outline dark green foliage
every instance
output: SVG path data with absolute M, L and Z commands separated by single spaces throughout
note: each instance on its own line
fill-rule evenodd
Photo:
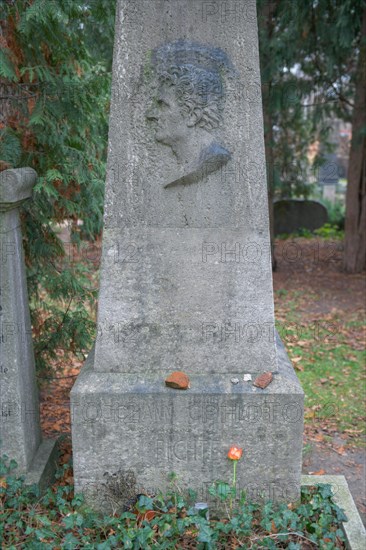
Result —
M 324 204 L 327 208 L 329 221 L 330 224 L 336 226 L 338 229 L 343 230 L 345 225 L 345 207 L 343 203 L 339 201 L 333 203 L 329 201 L 323 199 Z
M 19 138 L 15 131 L 10 128 L 4 128 L 0 130 L 0 159 L 7 159 L 7 162 L 12 166 L 18 166 L 20 162 L 22 151 L 21 143 Z
M 56 547 L 67 550 L 80 548 L 106 550 L 123 547 L 136 550 L 193 548 L 202 549 L 224 549 L 234 547 L 300 549 L 305 541 L 323 550 L 342 548 L 343 534 L 340 523 L 347 519 L 340 508 L 332 502 L 330 486 L 326 485 L 303 489 L 301 502 L 298 506 L 276 505 L 268 501 L 263 507 L 246 502 L 244 494 L 237 504 L 231 516 L 208 519 L 197 514 L 193 506 L 195 494 L 191 491 L 186 500 L 179 490 L 152 498 L 143 495 L 139 497 L 135 508 L 118 515 L 102 517 L 84 507 L 82 497 L 73 493 L 73 488 L 63 484 L 63 478 L 70 470 L 70 464 L 65 464 L 57 474 L 58 482 L 41 497 L 32 490 L 23 486 L 23 481 L 12 474 L 13 465 L 3 458 L 0 462 L 0 497 L 2 508 L 2 521 L 0 525 L 0 541 L 2 546 L 11 549 L 18 547 L 33 549 L 51 549 Z
M 274 196 L 285 198 L 296 196 L 306 198 L 313 191 L 309 181 L 316 180 L 317 170 L 323 159 L 321 155 L 331 150 L 329 135 L 332 119 L 336 117 L 347 121 L 351 120 L 355 87 L 355 80 L 361 30 L 361 17 L 364 0 L 327 0 L 292 2 L 288 0 L 258 0 L 261 71 L 265 120 L 267 125 L 266 150 L 270 183 L 273 187 Z M 308 158 L 309 146 L 318 141 L 322 146 L 314 165 L 310 166 Z M 268 138 L 269 124 L 272 128 L 273 134 L 270 144 Z M 271 146 L 271 156 L 268 150 Z
M 67 221 L 71 229 L 68 239 L 78 248 L 82 239 L 95 240 L 101 233 L 108 123 L 114 14 L 115 2 L 98 0 L 76 2 L 68 0 L 16 0 L 1 4 L 0 18 L 3 24 L 6 47 L 2 49 L 0 86 L 6 98 L 6 124 L 0 127 L 0 159 L 2 168 L 28 166 L 35 168 L 39 176 L 34 192 L 33 202 L 25 207 L 22 215 L 31 310 L 36 344 L 35 348 L 38 367 L 45 368 L 61 349 L 78 353 L 90 348 L 94 331 L 93 314 L 95 302 L 95 281 L 90 279 L 95 267 L 91 262 L 74 261 L 77 255 L 71 244 L 64 245 L 57 233 L 58 226 Z

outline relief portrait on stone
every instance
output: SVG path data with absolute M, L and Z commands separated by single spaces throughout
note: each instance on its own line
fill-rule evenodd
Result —
M 146 119 L 153 129 L 156 142 L 171 149 L 176 158 L 178 168 L 176 175 L 164 183 L 164 187 L 170 187 L 175 185 L 196 183 L 209 174 L 218 170 L 230 160 L 231 154 L 220 138 L 220 127 L 223 119 L 225 100 L 225 89 L 224 76 L 234 72 L 226 54 L 220 49 L 181 40 L 180 41 L 164 45 L 152 52 L 151 62 L 154 75 L 154 90 L 146 114 Z

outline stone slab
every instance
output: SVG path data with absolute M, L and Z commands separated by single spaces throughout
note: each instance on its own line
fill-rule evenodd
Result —
M 334 153 L 321 153 L 324 159 L 324 163 L 318 168 L 318 183 L 325 186 L 331 184 L 338 185 L 341 169 L 340 164 L 336 154 Z
M 71 404 L 74 472 L 77 491 L 85 494 L 88 502 L 99 509 L 112 509 L 119 506 L 105 486 L 108 473 L 114 479 L 133 471 L 139 490 L 155 493 L 168 488 L 168 476 L 171 471 L 178 475 L 178 484 L 184 488 L 192 488 L 198 491 L 200 500 L 207 501 L 209 484 L 217 480 L 231 481 L 232 466 L 226 454 L 233 444 L 244 448 L 243 460 L 238 464 L 238 489 L 246 489 L 249 497 L 258 500 L 269 498 L 288 501 L 298 499 L 300 486 L 303 419 L 303 393 L 282 344 L 278 341 L 278 366 L 272 383 L 263 390 L 243 381 L 245 370 L 221 374 L 197 374 L 190 376 L 191 388 L 184 392 L 164 386 L 165 377 L 154 373 L 137 374 L 103 373 L 93 370 L 93 353 L 89 358 L 71 392 Z M 234 384 L 231 378 L 239 378 L 239 382 Z
M 135 2 L 119 0 L 117 6 L 112 93 L 105 203 L 105 219 L 98 314 L 98 326 L 94 367 L 98 372 L 142 373 L 148 371 L 184 370 L 188 373 L 228 373 L 250 368 L 254 372 L 276 370 L 276 348 L 274 338 L 274 316 L 258 44 L 255 0 L 235 2 L 184 0 L 139 0 Z
M 327 200 L 333 204 L 335 204 L 337 197 L 337 188 L 336 184 L 328 184 L 323 186 L 322 191 L 322 195 L 323 199 Z
M 242 240 L 231 230 L 165 229 L 125 229 L 122 238 L 120 230 L 110 230 L 104 233 L 104 256 L 102 272 L 105 282 L 101 287 L 99 297 L 98 333 L 95 369 L 101 371 L 142 373 L 147 371 L 164 372 L 168 369 L 184 371 L 188 374 L 233 372 L 250 367 L 253 373 L 276 369 L 275 337 L 273 321 L 272 282 L 270 272 L 261 269 L 261 264 L 270 262 L 270 248 L 264 239 Z M 123 254 L 133 242 L 128 258 Z
M 58 453 L 58 440 L 46 439 L 41 442 L 41 443 L 37 450 L 30 467 L 25 476 L 25 485 L 31 486 L 32 485 L 36 485 L 41 493 L 50 485 L 53 480 L 57 466 L 59 454 Z
M 321 483 L 332 485 L 333 496 L 333 500 L 339 507 L 343 509 L 349 521 L 342 524 L 347 541 L 347 547 L 351 550 L 364 550 L 366 546 L 366 531 L 348 486 L 347 481 L 343 475 L 301 475 L 301 486 L 310 486 Z
M 312 231 L 321 227 L 328 221 L 328 215 L 326 207 L 320 202 L 311 200 L 289 199 L 287 200 L 279 200 L 274 203 L 274 216 L 275 234 L 291 234 L 301 229 L 305 229 Z

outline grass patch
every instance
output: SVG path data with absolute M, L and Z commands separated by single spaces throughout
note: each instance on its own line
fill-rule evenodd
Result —
M 329 316 L 322 320 L 315 320 L 307 324 L 295 320 L 299 318 L 294 311 L 295 300 L 287 303 L 289 310 L 286 315 L 286 320 L 278 323 L 277 327 L 287 349 L 305 393 L 305 406 L 307 410 L 306 419 L 330 420 L 335 423 L 339 431 L 348 431 L 360 436 L 365 433 L 364 399 L 366 392 L 366 378 L 365 374 L 366 354 L 362 347 L 363 334 L 362 329 L 362 321 L 356 318 L 343 323 L 337 315 Z
M 339 240 L 344 239 L 344 230 L 339 228 L 340 227 L 336 224 L 327 223 L 318 229 L 314 230 L 310 230 L 306 228 L 300 228 L 296 231 L 292 233 L 285 233 L 276 235 L 276 239 L 281 240 L 286 240 L 298 238 L 314 239 L 315 236 L 320 237 L 324 239 L 337 239 Z

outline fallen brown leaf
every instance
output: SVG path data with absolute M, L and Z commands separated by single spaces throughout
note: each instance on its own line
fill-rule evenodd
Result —
M 338 447 L 334 447 L 333 450 L 340 455 L 343 456 L 347 454 L 346 450 L 344 446 L 340 446 Z

